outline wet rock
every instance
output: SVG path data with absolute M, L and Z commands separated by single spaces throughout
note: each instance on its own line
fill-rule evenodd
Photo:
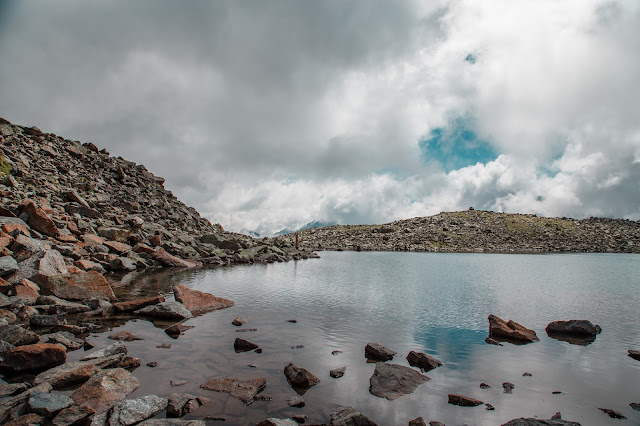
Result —
M 370 360 L 379 361 L 385 361 L 390 360 L 398 353 L 380 344 L 371 342 L 366 345 L 365 350 L 365 357 Z
M 411 368 L 395 364 L 387 364 L 379 361 L 376 365 L 375 370 L 370 380 L 370 385 L 369 390 L 372 395 L 390 400 L 394 400 L 414 391 L 422 384 L 430 380 L 430 378 L 419 373 Z
M 129 399 L 116 403 L 110 411 L 108 425 L 119 425 L 126 426 L 135 424 L 154 416 L 167 408 L 168 400 L 155 395 L 149 395 L 138 398 Z
M 480 388 L 483 389 L 488 389 L 492 387 L 484 382 L 480 384 Z
M 502 426 L 581 426 L 580 423 L 574 422 L 558 419 L 548 419 L 526 418 L 520 418 L 518 419 L 514 419 L 508 422 L 503 424 Z
M 42 343 L 20 346 L 3 354 L 3 360 L 0 366 L 3 370 L 8 370 L 13 373 L 51 368 L 64 363 L 66 359 L 66 351 L 64 346 L 56 344 Z
M 631 408 L 637 411 L 640 411 L 640 403 L 630 403 Z
M 146 365 L 151 368 L 153 368 L 157 367 L 158 363 L 159 362 L 153 361 L 152 362 L 148 362 Z
M 569 336 L 579 337 L 594 336 L 601 333 L 601 329 L 600 326 L 592 324 L 589 320 L 569 320 L 567 321 L 554 321 L 548 324 L 545 330 L 549 335 L 556 334 L 571 335 Z
M 163 343 L 162 344 L 155 346 L 158 348 L 169 349 L 173 346 L 171 344 L 167 343 Z
M 180 335 L 184 334 L 184 332 L 190 329 L 194 328 L 194 326 L 191 326 L 179 323 L 180 324 L 175 324 L 170 326 L 165 329 L 165 333 L 174 339 L 179 337 Z
M 617 419 L 626 419 L 626 417 L 622 414 L 614 410 L 606 408 L 597 408 L 608 415 L 609 417 Z
M 0 340 L 4 341 L 16 347 L 20 346 L 33 344 L 38 343 L 40 339 L 38 335 L 17 325 L 13 325 L 9 324 L 9 325 L 0 326 Z
M 102 349 L 93 352 L 80 359 L 84 361 L 90 360 L 107 357 L 118 354 L 126 354 L 128 351 L 127 347 L 120 341 L 112 345 L 110 345 Z
M 0 424 L 6 424 L 9 420 L 14 419 L 25 414 L 28 408 L 28 401 L 31 394 L 37 392 L 51 392 L 51 386 L 47 384 L 42 384 L 27 390 L 17 395 L 0 402 Z
M 268 418 L 268 419 L 262 421 L 256 424 L 256 426 L 297 426 L 298 424 L 297 422 L 291 419 Z
M 150 297 L 138 299 L 130 301 L 122 302 L 118 302 L 113 304 L 113 308 L 117 311 L 122 312 L 132 312 L 143 308 L 151 305 L 155 305 L 164 302 L 165 298 L 162 296 L 156 296 L 154 297 Z
M 322 381 L 316 376 L 307 370 L 301 367 L 299 367 L 291 363 L 290 363 L 284 368 L 284 373 L 290 385 L 295 389 L 297 388 L 302 389 L 307 389 L 314 386 Z
M 165 319 L 177 320 L 188 319 L 193 317 L 192 313 L 181 303 L 177 301 L 167 301 L 154 305 L 150 305 L 136 311 L 134 312 L 137 314 L 150 316 Z
M 335 378 L 340 378 L 344 376 L 346 370 L 346 366 L 344 366 L 342 367 L 330 370 L 330 377 Z
M 102 370 L 86 382 L 70 396 L 79 405 L 86 405 L 95 410 L 98 414 L 103 412 L 110 408 L 114 403 L 125 398 L 130 393 L 134 391 L 140 384 L 136 378 L 131 375 L 127 370 L 120 368 Z
M 71 300 L 80 300 L 89 299 L 95 297 L 106 300 L 115 300 L 116 298 L 107 280 L 99 272 L 90 271 L 88 272 L 74 273 L 66 275 L 57 275 L 49 277 L 47 279 L 38 281 L 42 294 L 51 295 L 64 299 Z
M 109 262 L 109 268 L 113 271 L 135 271 L 137 268 L 136 264 L 131 260 L 125 257 L 118 257 Z
M 410 365 L 415 367 L 419 367 L 423 371 L 429 371 L 443 365 L 441 361 L 427 354 L 413 351 L 411 351 L 406 358 Z
M 237 326 L 241 326 L 245 324 L 246 320 L 242 317 L 237 317 L 232 321 L 232 325 Z
M 484 402 L 476 399 L 459 394 L 448 394 L 448 403 L 454 405 L 466 407 L 471 407 L 480 405 L 484 404 Z
M 259 350 L 260 348 L 258 345 L 243 339 L 237 338 L 236 338 L 234 342 L 234 349 L 237 353 L 240 352 L 244 352 L 254 350 Z
M 287 402 L 290 407 L 294 407 L 301 408 L 305 406 L 306 404 L 304 400 L 301 396 L 297 395 L 288 398 Z
M 239 399 L 247 405 L 251 404 L 253 401 L 255 396 L 266 387 L 266 379 L 262 378 L 251 379 L 243 381 L 235 378 L 225 378 L 223 379 L 216 379 L 208 381 L 201 385 L 201 388 L 213 391 L 230 393 L 234 397 Z
M 506 393 L 512 393 L 512 392 L 515 387 L 516 386 L 512 383 L 508 382 L 504 382 L 502 385 L 503 387 L 503 392 Z
M 198 291 L 178 284 L 173 287 L 175 299 L 183 304 L 194 315 L 215 310 L 222 309 L 234 306 L 234 302 L 227 299 L 217 297 L 211 294 Z
M 298 414 L 296 415 L 292 415 L 291 418 L 292 419 L 297 423 L 300 424 L 304 424 L 306 421 L 308 417 L 308 416 L 302 414 Z
M 511 320 L 507 322 L 500 318 L 494 315 L 489 315 L 488 319 L 489 321 L 489 337 L 496 339 L 504 339 L 521 343 L 530 343 L 539 341 L 536 335 L 535 331 L 529 329 Z
M 628 356 L 636 360 L 639 360 L 640 362 L 640 351 L 638 350 L 628 350 Z
M 377 426 L 377 424 L 370 419 L 365 415 L 357 411 L 351 407 L 341 407 L 337 410 L 331 413 L 330 418 L 330 426 Z
M 114 340 L 123 341 L 127 341 L 144 340 L 140 338 L 127 331 L 121 331 L 108 336 L 109 339 Z
M 525 372 L 524 374 L 523 372 L 523 377 L 532 377 L 532 374 L 527 372 Z
M 199 397 L 186 393 L 175 393 L 170 395 L 167 408 L 167 417 L 174 418 L 183 416 L 195 410 L 210 400 L 207 398 Z
M 330 353 L 334 356 L 341 354 L 344 351 L 337 350 L 335 350 Z
M 495 409 L 495 407 L 491 404 L 487 403 L 483 404 L 485 405 L 485 409 L 488 411 L 494 411 Z
M 28 404 L 30 411 L 40 415 L 46 418 L 52 418 L 60 411 L 74 404 L 72 399 L 65 395 L 54 393 L 35 392 L 30 394 Z
M 427 426 L 425 421 L 424 421 L 423 417 L 419 417 L 415 419 L 409 421 L 408 426 Z
M 170 386 L 174 387 L 186 385 L 188 382 L 185 380 L 170 380 Z
M 52 421 L 53 426 L 66 426 L 81 425 L 88 421 L 89 418 L 95 414 L 95 410 L 85 405 L 73 405 L 65 409 L 64 409 L 57 414 Z
M 14 273 L 19 270 L 19 266 L 17 261 L 10 256 L 4 256 L 0 258 L 0 277 L 5 277 Z

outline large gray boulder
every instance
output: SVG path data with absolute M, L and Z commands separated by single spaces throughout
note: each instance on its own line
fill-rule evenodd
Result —
M 159 318 L 179 320 L 192 318 L 193 314 L 181 303 L 176 301 L 167 301 L 154 305 L 150 305 L 136 311 L 134 312 L 137 314 L 146 315 Z
M 365 350 L 365 358 L 376 361 L 385 361 L 390 360 L 398 353 L 378 343 L 371 342 L 366 345 Z
M 430 380 L 430 378 L 421 374 L 415 370 L 408 367 L 395 364 L 388 364 L 381 362 L 377 362 L 374 373 L 370 379 L 370 386 L 369 390 L 372 395 L 390 400 L 394 400 L 404 395 L 409 394 L 416 390 L 420 385 Z
M 4 256 L 0 258 L 0 277 L 4 277 L 12 274 L 17 271 L 18 271 L 19 267 L 18 262 L 10 256 Z

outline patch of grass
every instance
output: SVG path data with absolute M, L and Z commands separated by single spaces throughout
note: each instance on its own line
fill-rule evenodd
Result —
M 0 153 L 0 177 L 9 176 L 12 169 L 11 165 L 6 159 L 3 154 Z

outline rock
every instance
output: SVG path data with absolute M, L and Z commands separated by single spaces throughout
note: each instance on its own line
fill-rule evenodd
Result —
M 16 383 L 12 384 L 0 384 L 0 397 L 4 397 L 16 395 L 25 391 L 30 387 L 27 383 Z
M 37 392 L 51 392 L 52 389 L 50 385 L 46 384 L 41 384 L 10 398 L 3 400 L 0 404 L 0 424 L 8 424 L 8 420 L 15 419 L 25 414 L 28 409 L 28 401 L 31 394 Z
M 370 419 L 365 415 L 357 411 L 351 407 L 341 407 L 337 410 L 331 413 L 330 418 L 330 426 L 377 426 L 377 424 Z
M 609 417 L 617 419 L 626 419 L 626 417 L 622 414 L 614 410 L 606 408 L 597 408 L 608 415 Z
M 429 371 L 443 365 L 441 361 L 427 354 L 419 352 L 411 351 L 406 358 L 410 365 L 415 367 L 419 367 L 423 371 Z
M 29 215 L 28 225 L 39 232 L 51 237 L 55 237 L 58 235 L 59 231 L 52 219 L 40 208 L 36 206 L 35 202 L 26 198 L 20 205 L 22 211 Z
M 74 404 L 72 399 L 65 395 L 54 393 L 35 392 L 30 394 L 28 404 L 30 411 L 40 415 L 46 418 L 52 418 L 60 411 Z
M 100 227 L 97 231 L 98 235 L 103 238 L 107 240 L 111 240 L 120 243 L 126 243 L 129 239 L 131 235 L 131 231 L 124 229 L 117 228 L 113 227 Z
M 15 349 L 15 346 L 3 340 L 0 340 L 0 359 L 2 354 L 3 353 L 10 350 Z
M 28 413 L 13 419 L 5 424 L 5 426 L 24 426 L 37 425 L 44 424 L 47 419 L 35 413 Z
M 290 362 L 284 369 L 284 373 L 290 385 L 295 389 L 307 389 L 314 386 L 322 381 L 316 376 L 307 370 L 303 368 L 296 366 Z
M 480 388 L 483 389 L 488 389 L 492 387 L 484 382 L 480 384 Z
M 66 320 L 56 315 L 34 315 L 30 317 L 29 323 L 32 328 L 55 327 L 60 326 L 66 324 Z
M 194 315 L 215 310 L 222 309 L 234 306 L 234 302 L 227 299 L 216 297 L 214 295 L 187 288 L 187 287 L 178 284 L 173 287 L 175 299 L 183 304 Z
M 39 287 L 34 283 L 27 279 L 21 279 L 20 282 L 14 285 L 14 296 L 33 302 L 38 298 L 39 294 Z
M 261 348 L 257 345 L 244 339 L 236 338 L 234 342 L 234 349 L 236 353 L 250 351 L 255 349 L 256 351 L 260 349 Z
M 525 372 L 524 374 L 523 372 L 523 377 L 532 377 L 532 374 L 527 372 Z
M 38 282 L 41 288 L 42 294 L 48 295 L 52 295 L 69 300 L 82 300 L 94 297 L 107 300 L 115 300 L 116 298 L 111 287 L 105 278 L 97 272 L 90 271 L 88 272 L 74 273 L 66 275 L 58 275 L 52 276 Z
M 445 426 L 445 424 L 441 422 L 437 421 L 430 421 L 429 424 L 431 426 Z
M 467 407 L 471 407 L 481 405 L 485 402 L 472 398 L 459 394 L 448 394 L 448 403 L 454 405 L 462 406 Z
M 174 387 L 186 385 L 188 382 L 185 380 L 170 380 L 170 386 Z
M 114 340 L 123 341 L 127 341 L 144 340 L 140 338 L 127 331 L 121 331 L 108 336 L 109 339 Z
M 136 311 L 135 314 L 144 315 L 165 319 L 177 320 L 188 319 L 193 317 L 192 313 L 181 303 L 177 301 L 167 301 L 154 305 L 150 305 Z
M 424 421 L 423 417 L 419 417 L 415 419 L 409 421 L 408 426 L 427 426 L 425 421 Z
M 132 312 L 150 305 L 153 305 L 161 303 L 165 301 L 165 298 L 160 295 L 159 296 L 143 298 L 124 302 L 118 302 L 113 304 L 113 308 L 117 311 L 122 312 Z
M 202 420 L 190 420 L 168 419 L 150 419 L 138 424 L 141 426 L 206 426 L 206 422 Z
M 197 397 L 193 395 L 185 393 L 175 393 L 170 395 L 167 408 L 167 417 L 181 417 L 186 414 L 192 412 L 209 401 L 209 399 L 204 397 Z
M 267 383 L 265 378 L 259 378 L 241 381 L 241 380 L 234 378 L 226 378 L 224 379 L 216 379 L 208 381 L 201 385 L 201 388 L 218 392 L 224 392 L 229 393 L 234 397 L 239 399 L 247 405 L 252 403 L 256 394 L 263 390 L 266 386 Z
M 628 356 L 636 360 L 639 360 L 640 362 L 640 351 L 638 350 L 628 350 Z
M 52 421 L 53 426 L 66 426 L 81 425 L 88 421 L 89 418 L 95 414 L 95 410 L 85 405 L 81 406 L 77 405 L 72 405 L 72 406 L 62 410 L 56 415 Z
M 297 422 L 291 419 L 268 418 L 268 419 L 262 421 L 256 424 L 256 426 L 297 426 L 298 424 Z
M 384 346 L 377 343 L 370 342 L 366 345 L 365 350 L 365 357 L 368 359 L 378 361 L 385 361 L 390 360 L 398 353 Z
M 34 304 L 44 306 L 52 306 L 47 311 L 47 313 L 52 314 L 73 314 L 77 313 L 86 312 L 92 309 L 88 306 L 80 303 L 75 302 L 71 302 L 54 296 L 39 296 Z
M 520 418 L 518 419 L 514 419 L 508 422 L 503 424 L 502 426 L 581 426 L 580 423 L 557 419 L 550 419 L 524 418 Z
M 502 385 L 503 387 L 503 392 L 506 393 L 512 393 L 512 392 L 515 387 L 516 386 L 512 383 L 508 382 L 504 382 Z
M 494 411 L 495 409 L 496 408 L 492 405 L 488 403 L 483 404 L 485 405 L 485 409 L 488 411 Z
M 131 260 L 125 257 L 118 257 L 109 262 L 109 268 L 113 271 L 135 271 L 137 268 L 136 264 Z
M 551 418 L 551 420 L 561 420 L 561 414 L 560 412 L 556 412 Z
M 548 324 L 545 329 L 548 334 L 560 334 L 569 335 L 577 337 L 588 336 L 594 336 L 601 333 L 601 329 L 600 326 L 592 324 L 589 320 L 569 320 L 567 321 L 554 321 Z
M 198 264 L 184 260 L 172 255 L 160 247 L 157 247 L 152 254 L 153 259 L 156 260 L 169 267 L 192 268 L 198 266 Z
M 511 320 L 507 322 L 494 315 L 489 315 L 489 337 L 496 339 L 504 339 L 521 343 L 530 343 L 539 341 L 536 335 L 535 331 L 528 329 L 521 325 Z
M 68 362 L 38 374 L 33 383 L 37 385 L 47 383 L 51 385 L 54 389 L 62 389 L 67 387 L 85 382 L 102 369 L 117 367 L 125 358 L 125 354 L 117 354 L 108 357 L 96 358 L 85 361 Z
M 288 405 L 291 407 L 295 407 L 300 408 L 304 407 L 306 403 L 302 397 L 298 395 L 290 397 L 287 400 Z
M 74 262 L 74 266 L 75 266 L 80 269 L 86 271 L 94 271 L 99 273 L 103 273 L 105 272 L 105 268 L 100 264 L 86 259 L 79 259 Z
M 70 396 L 79 405 L 86 405 L 93 409 L 98 414 L 103 412 L 110 408 L 116 402 L 124 398 L 138 387 L 140 383 L 127 370 L 120 368 L 106 370 L 99 372 L 85 383 Z
M 346 370 L 346 366 L 344 366 L 342 367 L 330 370 L 330 377 L 335 378 L 340 378 L 344 376 Z
M 39 342 L 40 339 L 38 335 L 34 333 L 19 326 L 10 324 L 8 325 L 0 326 L 0 340 L 4 341 L 16 347 L 26 345 L 30 345 Z
M 153 368 L 157 367 L 158 363 L 159 362 L 153 361 L 152 362 L 148 362 L 146 365 L 151 368 Z
M 133 399 L 129 399 L 116 403 L 110 411 L 108 425 L 119 425 L 126 426 L 135 424 L 152 417 L 164 410 L 168 404 L 168 400 L 155 395 L 149 395 Z
M 114 344 L 93 352 L 80 359 L 84 361 L 90 360 L 107 357 L 118 354 L 127 354 L 128 350 L 126 346 L 120 341 Z
M 370 380 L 370 385 L 369 390 L 372 395 L 390 400 L 394 400 L 404 395 L 412 393 L 416 389 L 422 384 L 430 380 L 430 378 L 419 373 L 411 368 L 395 364 L 387 364 L 379 361 L 376 365 L 375 370 Z
M 10 275 L 19 270 L 18 262 L 10 256 L 4 256 L 0 258 L 0 277 L 4 277 Z
M 194 328 L 194 326 L 191 326 L 179 323 L 180 324 L 175 324 L 170 326 L 165 329 L 165 333 L 171 337 L 174 338 L 178 338 L 178 336 L 182 335 L 186 331 L 190 329 Z
M 14 373 L 44 369 L 54 367 L 65 362 L 66 358 L 66 351 L 64 346 L 56 344 L 42 343 L 21 346 L 4 353 L 2 362 L 0 366 L 3 370 L 8 370 Z
M 232 321 L 232 325 L 237 326 L 241 326 L 245 324 L 246 320 L 242 317 L 237 317 Z
M 637 411 L 640 411 L 640 403 L 630 403 L 631 408 Z

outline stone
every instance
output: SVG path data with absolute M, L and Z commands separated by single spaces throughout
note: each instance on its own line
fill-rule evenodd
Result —
M 27 330 L 19 326 L 10 324 L 8 325 L 0 326 L 0 340 L 4 341 L 12 345 L 17 347 L 25 345 L 30 345 L 39 342 L 40 339 L 38 335 L 29 330 Z
M 139 381 L 126 370 L 121 368 L 104 370 L 99 372 L 86 382 L 70 396 L 79 405 L 86 405 L 93 409 L 98 414 L 107 410 L 116 402 L 123 399 L 140 385 Z
M 247 405 L 251 404 L 254 400 L 255 396 L 266 387 L 266 379 L 262 378 L 257 378 L 243 381 L 236 378 L 226 378 L 222 379 L 214 379 L 206 382 L 199 386 L 203 389 L 219 392 L 224 392 L 229 393 L 234 397 L 239 399 Z
M 152 417 L 164 410 L 168 404 L 168 399 L 155 395 L 148 395 L 133 399 L 129 399 L 116 403 L 110 411 L 108 425 L 119 425 L 126 426 L 135 424 Z
M 631 408 L 637 411 L 640 411 L 640 403 L 630 403 Z
M 148 419 L 138 424 L 141 426 L 206 426 L 206 422 L 202 420 L 190 420 L 168 419 Z
M 151 256 L 156 260 L 169 267 L 188 268 L 192 268 L 198 266 L 198 263 L 191 262 L 184 260 L 172 255 L 162 248 L 158 246 L 153 252 Z
M 628 350 L 628 356 L 636 360 L 639 360 L 640 362 L 640 350 Z
M 430 380 L 430 378 L 419 373 L 411 368 L 395 364 L 387 364 L 383 362 L 378 362 L 371 378 L 369 390 L 372 395 L 390 400 L 394 400 L 413 392 L 422 384 Z
M 3 340 L 0 340 L 0 357 L 1 359 L 1 354 L 5 352 L 10 350 L 15 349 L 15 346 Z
M 29 323 L 32 328 L 57 327 L 66 324 L 66 320 L 65 320 L 59 316 L 55 315 L 34 315 L 30 317 Z
M 174 295 L 176 300 L 180 302 L 194 315 L 220 309 L 222 309 L 234 306 L 234 302 L 230 300 L 214 296 L 214 295 L 189 288 L 179 284 L 173 286 Z
M 113 271 L 135 271 L 137 268 L 136 264 L 130 259 L 125 257 L 117 257 L 109 262 L 109 268 Z
M 287 402 L 290 407 L 294 407 L 301 408 L 305 406 L 306 404 L 304 400 L 301 396 L 297 395 L 296 396 L 288 397 Z
M 20 205 L 22 211 L 29 215 L 28 225 L 32 228 L 41 233 L 51 237 L 55 237 L 58 235 L 59 231 L 52 219 L 40 208 L 36 206 L 35 202 L 26 198 Z
M 53 314 L 73 314 L 77 313 L 86 312 L 92 309 L 87 305 L 75 302 L 71 302 L 60 298 L 55 296 L 39 296 L 34 304 L 41 306 L 51 306 L 46 312 Z
M 488 389 L 492 387 L 484 382 L 480 384 L 480 388 L 483 389 Z
M 427 426 L 425 421 L 424 421 L 423 417 L 419 417 L 409 421 L 408 426 Z
M 93 352 L 80 359 L 81 361 L 92 360 L 94 359 L 107 357 L 118 354 L 128 354 L 128 349 L 120 340 L 112 345 L 110 345 L 102 349 Z
M 502 385 L 503 387 L 503 392 L 506 393 L 512 393 L 512 392 L 515 387 L 516 386 L 512 383 L 508 382 L 504 382 Z
M 113 304 L 113 308 L 117 311 L 122 312 L 132 312 L 150 305 L 153 305 L 161 303 L 165 301 L 165 298 L 160 295 L 158 296 L 150 297 L 138 299 L 133 300 L 124 302 L 118 302 Z
M 170 380 L 170 386 L 174 387 L 183 386 L 187 384 L 189 382 L 186 380 Z
M 79 259 L 74 262 L 74 266 L 75 266 L 80 269 L 86 271 L 94 271 L 100 273 L 104 273 L 105 269 L 101 264 L 85 259 Z
M 50 385 L 46 384 L 40 384 L 42 385 L 35 386 L 17 395 L 0 402 L 0 424 L 8 424 L 8 420 L 14 419 L 25 414 L 28 409 L 28 401 L 31 394 L 37 392 L 51 392 L 52 389 Z
M 597 408 L 606 414 L 610 417 L 616 419 L 626 419 L 626 417 L 622 414 L 614 410 L 606 408 Z
M 502 339 L 522 343 L 530 343 L 539 341 L 539 339 L 534 331 L 527 328 L 511 320 L 507 322 L 500 318 L 494 315 L 489 315 L 488 319 L 489 321 L 489 337 L 495 339 Z
M 32 302 L 38 298 L 39 294 L 39 288 L 36 284 L 29 280 L 23 278 L 18 283 L 14 285 L 14 295 L 19 298 L 28 300 Z
M 423 371 L 429 371 L 443 365 L 441 361 L 427 354 L 419 352 L 411 351 L 406 358 L 410 365 L 415 367 L 419 367 Z
M 502 426 L 581 426 L 580 423 L 574 422 L 558 419 L 548 419 L 526 418 L 520 418 L 518 419 L 514 419 L 508 422 L 503 424 Z
M 13 384 L 0 384 L 0 397 L 14 396 L 27 390 L 30 386 L 26 383 L 15 383 Z
M 124 229 L 113 227 L 100 227 L 97 231 L 98 235 L 106 239 L 107 240 L 111 240 L 120 243 L 126 243 L 129 239 L 131 235 L 131 231 Z
M 100 370 L 116 366 L 123 360 L 125 354 L 119 354 L 108 357 L 96 358 L 91 360 L 68 362 L 38 374 L 34 380 L 34 384 L 38 385 L 44 383 L 48 383 L 55 389 L 62 389 L 74 385 L 84 383 Z
M 66 359 L 66 349 L 63 345 L 44 343 L 37 343 L 35 344 L 20 346 L 3 354 L 3 359 L 0 367 L 4 370 L 8 370 L 15 373 L 38 370 L 54 367 L 64 363 Z
M 29 413 L 21 416 L 17 417 L 10 421 L 3 424 L 6 426 L 21 426 L 40 425 L 46 423 L 46 419 L 38 414 L 34 413 Z
M 330 377 L 335 378 L 340 378 L 344 376 L 346 370 L 346 366 L 345 366 L 330 370 Z
M 38 414 L 46 418 L 52 418 L 60 411 L 74 404 L 73 400 L 67 396 L 62 394 L 54 393 L 35 392 L 30 394 L 28 404 L 30 411 Z
M 307 389 L 316 385 L 322 381 L 319 378 L 307 370 L 301 367 L 299 367 L 291 363 L 289 363 L 284 369 L 284 373 L 290 385 L 295 389 Z
M 193 317 L 192 313 L 181 303 L 176 301 L 167 301 L 154 305 L 150 305 L 136 311 L 134 313 L 141 315 L 146 315 L 164 319 L 179 320 L 188 319 Z
M 366 345 L 365 350 L 365 357 L 370 360 L 379 361 L 384 361 L 391 360 L 398 353 L 378 343 L 371 342 Z
M 297 426 L 298 424 L 297 422 L 292 419 L 291 419 L 268 418 L 256 424 L 256 426 Z
M 554 338 L 561 340 L 566 340 L 572 344 L 571 340 L 565 338 L 581 339 L 589 342 L 592 342 L 598 334 L 600 334 L 602 330 L 600 326 L 592 324 L 589 320 L 570 320 L 566 321 L 554 321 L 548 324 L 545 330 L 548 336 Z M 581 342 L 575 342 L 579 344 Z
M 19 270 L 19 266 L 17 261 L 13 257 L 9 256 L 0 257 L 0 277 L 4 277 L 10 275 Z
M 194 411 L 202 405 L 209 401 L 209 398 L 199 397 L 186 393 L 175 393 L 170 395 L 167 408 L 167 417 L 173 418 L 185 416 L 184 415 Z
M 232 325 L 237 326 L 241 326 L 245 324 L 246 322 L 246 320 L 242 317 L 237 317 L 232 321 Z
M 377 426 L 377 424 L 370 419 L 365 415 L 357 411 L 351 407 L 345 406 L 347 407 L 341 407 L 335 411 L 330 414 L 330 426 Z
M 83 234 L 82 238 L 86 246 L 92 248 L 104 244 L 106 240 L 103 238 L 94 234 Z
M 81 406 L 77 405 L 73 405 L 65 409 L 64 409 L 57 414 L 52 421 L 53 426 L 68 426 L 81 425 L 86 423 L 90 417 L 95 414 L 95 410 L 85 405 Z
M 38 282 L 41 288 L 41 293 L 47 295 L 52 295 L 69 300 L 82 300 L 94 297 L 106 300 L 115 300 L 116 298 L 111 287 L 105 278 L 100 273 L 93 271 L 74 273 L 63 275 L 57 275 L 49 277 L 45 280 Z
M 459 394 L 448 394 L 448 403 L 454 405 L 466 407 L 470 407 L 477 406 L 484 404 L 484 402 L 476 399 Z
M 191 326 L 180 323 L 169 326 L 165 329 L 165 333 L 174 339 L 179 337 L 180 335 L 184 334 L 184 332 L 190 329 L 194 328 L 194 326 Z
M 244 352 L 254 350 L 259 350 L 260 348 L 258 345 L 243 339 L 237 338 L 236 338 L 234 342 L 234 349 L 237 353 L 240 352 Z
M 127 331 L 121 331 L 108 336 L 109 339 L 114 340 L 123 341 L 127 341 L 144 340 L 140 338 Z

